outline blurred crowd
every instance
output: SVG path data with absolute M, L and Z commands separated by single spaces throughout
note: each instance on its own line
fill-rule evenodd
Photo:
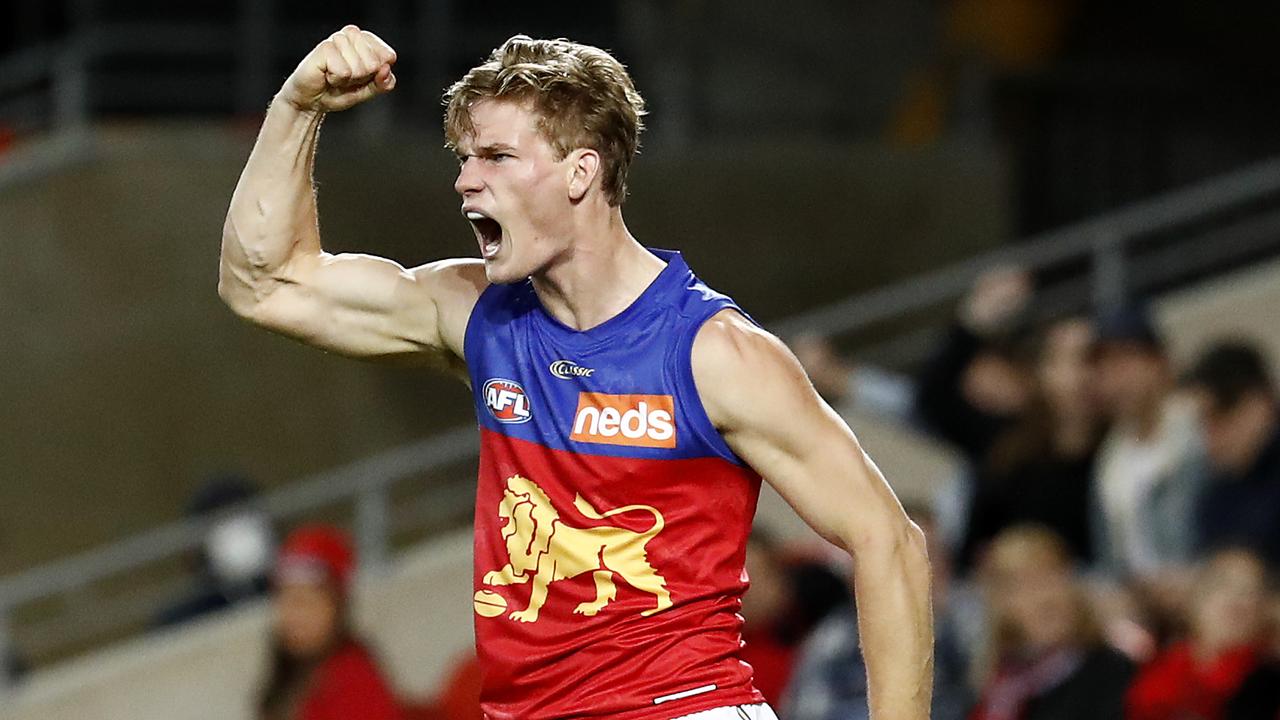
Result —
M 996 270 L 978 279 L 941 340 L 915 374 L 858 365 L 842 357 L 825 337 L 795 337 L 791 342 L 821 395 L 846 415 L 867 413 L 953 448 L 961 460 L 961 497 L 908 503 L 906 510 L 926 533 L 932 562 L 935 617 L 934 720 L 1280 720 L 1280 598 L 1270 580 L 1280 557 L 1280 425 L 1270 360 L 1254 342 L 1228 338 L 1205 349 L 1188 367 L 1176 367 L 1157 325 L 1142 306 L 1123 307 L 1098 317 L 1066 317 L 1038 323 L 1032 278 L 1019 270 Z M 305 524 L 279 541 L 249 479 L 235 474 L 211 478 L 193 497 L 187 513 L 208 522 L 207 542 L 190 558 L 193 587 L 154 618 L 157 626 L 173 625 L 251 598 L 268 597 L 275 617 L 257 703 L 260 720 L 478 720 L 481 669 L 473 657 L 460 658 L 436 696 L 408 702 L 392 688 L 371 649 L 352 627 L 349 598 L 357 560 L 348 534 L 335 527 Z M 855 720 L 868 717 L 867 690 L 846 558 L 822 546 L 789 545 L 758 531 L 748 545 L 743 659 L 754 667 L 757 686 L 785 720 Z
M 935 518 L 934 508 L 908 509 L 931 537 L 938 643 L 935 719 L 1044 720 L 1060 718 L 1121 718 L 1136 720 L 1280 718 L 1280 635 L 1275 634 L 1280 602 L 1270 580 L 1280 557 L 1280 426 L 1270 360 L 1257 343 L 1232 337 L 1209 346 L 1186 367 L 1176 367 L 1158 325 L 1143 306 L 1122 307 L 1096 317 L 1069 317 L 1038 323 L 1032 279 L 1027 273 L 1006 268 L 981 277 L 961 304 L 954 321 L 917 374 L 861 367 L 841 357 L 824 337 L 797 338 L 793 344 L 819 391 L 837 408 L 872 413 L 948 444 L 963 458 L 963 502 L 939 502 L 936 511 L 957 517 Z M 867 718 L 853 614 L 825 618 L 801 645 L 793 680 L 781 697 L 784 718 L 799 720 Z

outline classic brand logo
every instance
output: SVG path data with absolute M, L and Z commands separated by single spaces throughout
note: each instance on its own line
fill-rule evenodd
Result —
M 570 439 L 575 441 L 639 447 L 676 448 L 676 434 L 673 397 L 669 395 L 615 395 L 581 392 Z
M 592 377 L 596 369 L 579 366 L 575 362 L 567 360 L 557 360 L 550 364 L 549 369 L 552 375 L 561 379 L 571 379 L 575 377 Z
M 483 387 L 483 396 L 485 404 L 494 418 L 503 423 L 524 423 L 531 419 L 531 411 L 529 399 L 522 386 L 515 381 L 498 378 L 494 378 L 487 381 Z

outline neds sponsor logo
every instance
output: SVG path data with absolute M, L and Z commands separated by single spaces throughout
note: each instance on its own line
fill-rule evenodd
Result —
M 638 394 L 618 395 L 581 392 L 570 439 L 574 441 L 638 447 L 676 448 L 676 433 L 673 396 L 667 395 L 642 395 Z

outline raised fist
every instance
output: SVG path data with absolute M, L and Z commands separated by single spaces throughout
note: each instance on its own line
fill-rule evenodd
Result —
M 991 336 L 1007 330 L 1024 312 L 1033 298 L 1034 290 L 1032 276 L 1026 269 L 1018 267 L 998 267 L 986 272 L 978 278 L 967 297 L 962 301 L 960 312 L 961 321 L 971 331 L 980 336 Z
M 322 112 L 341 111 L 393 89 L 397 81 L 391 69 L 396 59 L 396 52 L 376 35 L 352 25 L 348 25 L 322 42 L 305 57 L 286 81 L 278 96 L 300 110 Z

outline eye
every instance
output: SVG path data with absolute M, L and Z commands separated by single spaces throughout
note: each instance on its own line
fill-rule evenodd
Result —
M 506 153 L 496 153 L 490 157 L 495 162 L 502 162 L 513 158 L 512 154 Z

